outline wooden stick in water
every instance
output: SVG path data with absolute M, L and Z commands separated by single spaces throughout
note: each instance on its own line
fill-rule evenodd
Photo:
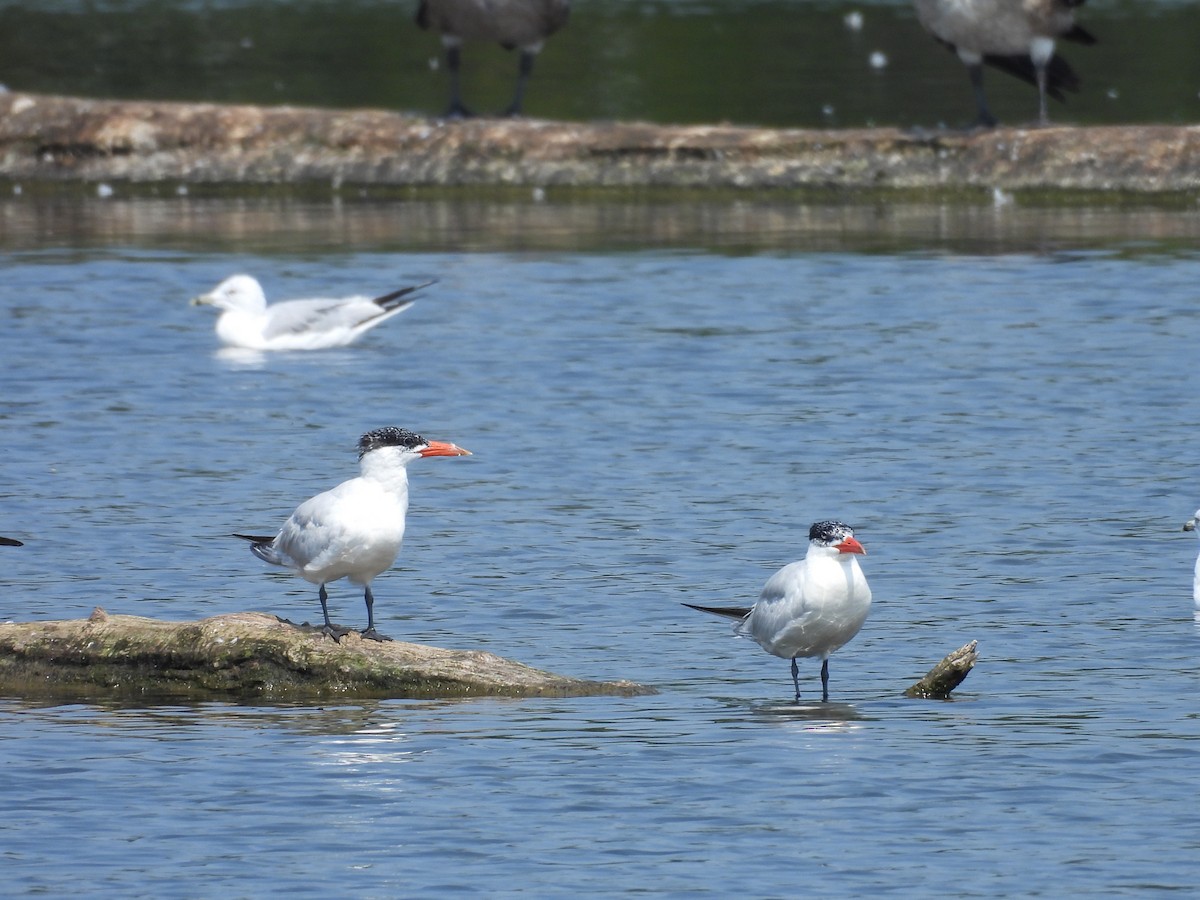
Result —
M 973 640 L 967 644 L 949 654 L 929 671 L 923 678 L 911 686 L 904 692 L 906 697 L 921 699 L 948 699 L 951 692 L 964 680 L 975 664 L 977 657 L 977 641 Z

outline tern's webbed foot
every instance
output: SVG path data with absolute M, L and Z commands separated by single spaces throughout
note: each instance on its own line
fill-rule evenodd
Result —
M 390 642 L 395 640 L 387 636 L 380 634 L 373 626 L 360 632 L 361 636 L 365 640 L 371 640 L 381 642 Z
M 330 624 L 326 624 L 322 629 L 322 634 L 332 638 L 336 643 L 340 643 L 340 638 L 354 631 L 354 629 L 345 627 L 337 626 Z

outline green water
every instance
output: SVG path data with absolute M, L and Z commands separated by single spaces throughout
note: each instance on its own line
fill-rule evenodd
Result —
M 576 3 L 569 27 L 549 41 L 537 64 L 525 109 L 530 116 L 576 120 L 643 119 L 660 122 L 730 122 L 798 126 L 926 125 L 966 123 L 974 112 L 963 66 L 922 31 L 907 0 L 861 3 L 714 0 L 710 2 L 587 0 Z M 15 90 L 112 97 L 388 108 L 436 113 L 445 107 L 447 92 L 438 39 L 413 24 L 414 3 L 373 0 L 309 0 L 305 2 L 168 2 L 164 0 L 118 2 L 0 3 L 0 82 Z M 1083 79 L 1083 92 L 1050 109 L 1054 119 L 1081 123 L 1188 122 L 1200 119 L 1200 56 L 1196 52 L 1196 10 L 1191 4 L 1140 0 L 1100 0 L 1081 9 L 1079 20 L 1101 40 L 1097 46 L 1060 48 Z M 469 46 L 464 55 L 464 91 L 468 102 L 482 111 L 502 109 L 510 95 L 517 58 L 496 46 Z M 1037 110 L 1033 89 L 997 72 L 987 78 L 994 111 L 1006 122 L 1029 122 Z M 844 16 L 855 9 L 864 16 L 861 31 L 847 28 Z M 885 54 L 887 65 L 875 70 L 868 61 L 874 52 Z

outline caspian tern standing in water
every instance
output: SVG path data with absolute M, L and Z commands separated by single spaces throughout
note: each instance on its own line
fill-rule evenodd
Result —
M 363 434 L 358 443 L 361 474 L 305 501 L 297 508 L 274 537 L 234 535 L 252 542 L 251 551 L 270 564 L 290 569 L 317 586 L 324 619 L 323 632 L 336 641 L 353 629 L 333 626 L 328 613 L 326 584 L 344 577 L 363 588 L 367 612 L 367 627 L 361 633 L 365 639 L 390 640 L 374 630 L 372 580 L 394 564 L 404 535 L 408 498 L 407 465 L 420 457 L 470 456 L 470 452 L 448 442 L 427 440 L 409 430 L 389 426 Z
M 797 657 L 821 657 L 822 701 L 828 701 L 828 657 L 857 634 L 869 613 L 872 594 L 856 557 L 866 552 L 848 525 L 833 520 L 813 523 L 809 532 L 809 546 L 805 558 L 781 568 L 764 585 L 759 599 L 753 607 L 712 607 L 684 604 L 691 608 L 716 615 L 739 620 L 733 629 L 737 635 L 751 638 L 770 654 L 790 660 L 796 700 L 800 699 Z
M 1196 608 L 1200 611 L 1200 556 L 1198 556 L 1194 570 L 1193 591 L 1193 598 Z M 1200 531 L 1197 526 L 1200 526 L 1200 509 L 1198 509 L 1194 515 L 1183 526 L 1183 531 L 1195 531 L 1200 538 Z
M 211 291 L 192 299 L 189 305 L 212 305 L 221 311 L 215 326 L 218 337 L 225 345 L 252 350 L 304 350 L 323 349 L 349 345 L 371 329 L 408 308 L 416 300 L 403 298 L 435 282 L 428 282 L 403 288 L 380 297 L 354 296 L 341 298 L 288 300 L 268 305 L 262 287 L 256 279 L 247 275 L 235 275 L 224 280 Z

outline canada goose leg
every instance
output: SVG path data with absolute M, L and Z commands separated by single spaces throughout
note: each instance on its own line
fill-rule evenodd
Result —
M 978 112 L 977 124 L 981 127 L 991 128 L 997 126 L 997 121 L 990 111 L 987 101 L 983 83 L 984 76 L 982 63 L 972 63 L 967 66 L 971 84 Z
M 328 613 L 327 602 L 328 596 L 325 585 L 321 584 L 319 587 L 319 597 L 323 614 L 324 622 L 322 633 L 332 638 L 335 642 L 339 642 L 340 638 L 351 631 L 352 629 L 339 627 L 332 624 Z
M 822 663 L 821 673 L 822 695 L 822 702 L 828 702 L 829 697 L 828 690 L 829 673 L 828 672 L 828 658 L 825 658 Z
M 1036 71 L 1037 85 L 1039 97 L 1039 125 L 1046 127 L 1049 123 L 1046 97 L 1047 83 L 1046 65 L 1036 65 Z
M 799 674 L 797 660 L 794 656 L 791 660 L 791 669 L 790 669 L 793 680 L 795 691 L 795 700 L 798 704 L 800 700 L 800 692 L 798 676 Z
M 1047 68 L 1054 55 L 1054 42 L 1052 38 L 1036 37 L 1030 43 L 1030 58 L 1035 70 L 1039 101 L 1039 125 L 1044 126 L 1049 124 L 1047 109 Z
M 373 617 L 373 607 L 374 597 L 368 584 L 364 591 L 364 597 L 368 615 L 368 623 L 367 628 L 362 631 L 361 636 L 365 639 L 382 642 L 394 640 L 377 632 L 375 628 Z
M 475 115 L 462 103 L 460 85 L 461 49 L 458 44 L 446 44 L 446 51 L 447 67 L 449 72 L 451 87 L 451 102 L 445 113 L 445 117 L 454 119 L 471 117 Z
M 504 111 L 503 115 L 507 117 L 515 117 L 521 115 L 525 88 L 533 68 L 535 53 L 524 49 L 520 51 L 518 73 L 515 92 L 512 102 Z

